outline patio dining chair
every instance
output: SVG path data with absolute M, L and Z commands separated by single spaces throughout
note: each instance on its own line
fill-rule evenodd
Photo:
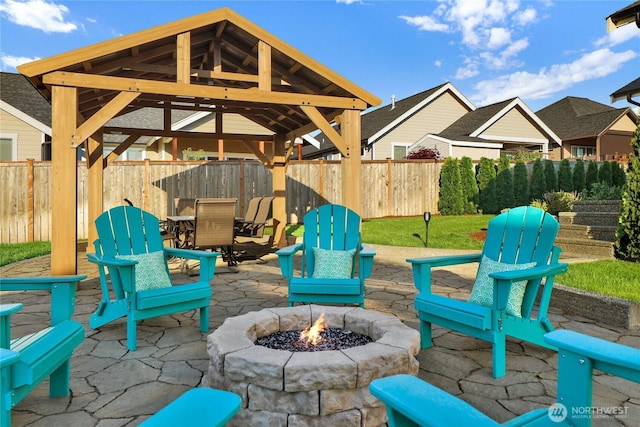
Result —
M 240 224 L 236 224 L 236 236 L 263 238 L 265 228 L 271 212 L 272 204 L 274 197 L 269 196 L 261 198 L 255 215 L 251 221 L 244 221 Z
M 234 257 L 234 228 L 236 205 L 237 198 L 200 198 L 195 200 L 195 211 L 194 230 L 191 236 L 193 248 L 203 250 L 214 250 L 219 249 L 223 260 L 230 266 L 235 266 L 237 262 Z
M 99 238 L 94 242 L 95 254 L 87 254 L 88 260 L 98 266 L 102 294 L 102 298 L 95 313 L 90 317 L 89 324 L 93 330 L 126 316 L 127 346 L 133 352 L 137 347 L 137 323 L 146 319 L 197 309 L 200 314 L 200 330 L 207 333 L 209 326 L 209 307 L 212 291 L 209 282 L 214 275 L 216 259 L 220 254 L 216 252 L 200 251 L 165 247 L 161 236 L 158 218 L 138 208 L 130 206 L 119 206 L 106 211 L 97 218 L 95 222 Z M 179 285 L 173 285 L 166 257 L 193 259 L 200 261 L 200 276 L 198 282 Z
M 375 252 L 374 248 L 361 244 L 360 215 L 342 205 L 326 204 L 308 212 L 303 218 L 304 224 L 303 242 L 280 249 L 277 253 L 282 273 L 288 280 L 288 304 L 292 307 L 296 302 L 305 303 L 324 303 L 357 304 L 364 308 L 365 292 L 365 279 L 370 276 Z M 298 274 L 294 274 L 294 255 L 301 251 L 301 268 Z
M 544 334 L 553 330 L 553 326 L 546 316 L 556 275 L 567 271 L 567 264 L 558 262 L 561 249 L 553 245 L 559 228 L 558 222 L 548 213 L 535 207 L 524 206 L 511 209 L 490 220 L 484 247 L 481 253 L 464 255 L 407 259 L 412 265 L 414 283 L 418 291 L 414 304 L 419 316 L 422 349 L 432 347 L 432 323 L 490 342 L 492 346 L 493 374 L 495 378 L 504 376 L 506 371 L 506 336 L 513 337 L 546 347 L 551 347 L 543 338 Z M 431 268 L 458 265 L 474 262 L 479 263 L 476 279 L 468 302 L 432 293 Z

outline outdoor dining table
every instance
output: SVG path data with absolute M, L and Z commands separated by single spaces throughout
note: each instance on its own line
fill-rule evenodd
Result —
M 176 215 L 174 216 L 167 216 L 167 231 L 173 234 L 174 238 L 174 247 L 179 248 L 191 248 L 192 244 L 191 236 L 195 229 L 195 215 Z

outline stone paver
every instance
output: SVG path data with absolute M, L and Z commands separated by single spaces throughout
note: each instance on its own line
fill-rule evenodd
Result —
M 125 320 L 116 321 L 97 330 L 90 329 L 87 323 L 101 296 L 96 269 L 86 262 L 84 254 L 79 254 L 79 274 L 89 274 L 91 278 L 80 284 L 74 318 L 85 325 L 86 337 L 72 358 L 71 395 L 65 398 L 49 398 L 47 381 L 22 400 L 12 412 L 13 426 L 56 426 L 105 427 L 136 426 L 187 390 L 200 385 L 208 370 L 207 335 L 199 332 L 197 312 L 193 311 L 144 321 L 138 327 L 138 351 L 127 351 Z M 434 347 L 419 351 L 420 377 L 460 397 L 501 423 L 532 409 L 546 407 L 555 400 L 557 356 L 552 351 L 515 340 L 507 341 L 507 375 L 495 380 L 491 375 L 491 348 L 487 343 L 436 326 L 434 330 Z M 268 308 L 286 306 L 287 284 L 281 275 L 276 256 L 272 254 L 264 257 L 265 262 L 247 261 L 239 264 L 236 273 L 220 262 L 212 282 L 213 296 L 211 301 L 210 332 L 220 326 L 227 318 Z M 418 248 L 391 248 L 378 246 L 371 279 L 367 281 L 366 308 L 395 315 L 408 326 L 417 329 L 418 323 L 412 300 L 416 293 L 406 258 L 461 252 Z M 593 425 L 640 426 L 640 385 L 604 375 L 597 375 L 594 384 L 594 406 L 619 406 L 626 410 L 624 417 L 599 419 Z M 640 347 L 640 333 L 601 324 L 551 309 L 549 317 L 557 329 L 569 328 L 635 347 Z M 25 310 L 13 316 L 14 330 L 18 335 L 39 327 L 46 318 L 40 310 L 46 297 L 40 294 L 2 293 L 2 302 L 24 302 Z M 463 298 L 468 296 L 475 271 L 474 265 L 451 267 L 434 272 L 434 289 Z M 49 256 L 10 265 L 0 269 L 0 276 L 49 275 Z M 349 425 L 361 416 L 379 416 L 354 411 L 354 419 L 336 420 L 337 425 Z M 176 270 L 173 277 L 181 283 L 195 280 Z M 304 425 L 310 420 L 301 415 L 293 424 Z M 283 425 L 282 420 L 270 419 L 263 425 Z

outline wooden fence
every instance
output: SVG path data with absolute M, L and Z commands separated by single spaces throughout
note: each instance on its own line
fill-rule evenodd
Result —
M 238 198 L 237 213 L 241 217 L 249 200 L 256 196 L 270 195 L 272 191 L 271 171 L 258 162 L 238 160 L 221 162 L 181 161 L 124 161 L 111 163 L 104 171 L 104 184 L 103 201 L 105 209 L 124 204 L 124 198 L 161 218 L 174 213 L 174 198 L 202 198 L 229 197 Z M 443 164 L 432 161 L 401 160 L 395 161 L 362 161 L 361 180 L 363 218 L 377 218 L 389 216 L 417 216 L 426 211 L 437 212 L 440 170 Z M 50 240 L 51 218 L 51 162 L 26 162 L 0 162 L 0 243 L 11 243 Z M 286 193 L 287 197 L 286 209 L 288 221 L 294 223 L 300 222 L 305 212 L 323 203 L 341 203 L 341 166 L 339 161 L 292 161 L 287 169 Z M 88 221 L 88 173 L 84 162 L 79 162 L 77 202 L 78 210 L 78 239 L 87 239 Z

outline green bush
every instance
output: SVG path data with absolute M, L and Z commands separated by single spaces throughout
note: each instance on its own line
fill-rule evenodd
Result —
M 530 204 L 530 206 L 539 208 L 545 210 L 543 211 L 548 211 L 548 207 L 547 203 L 543 200 L 541 200 L 535 199 L 537 200 L 533 200 Z
M 517 160 L 513 171 L 514 179 L 513 177 L 514 185 L 513 189 L 514 195 L 514 202 L 515 206 L 525 206 L 529 204 L 529 193 L 528 174 L 527 169 L 525 163 L 521 160 Z
M 477 213 L 478 207 L 478 197 L 479 193 L 476 181 L 475 170 L 473 162 L 471 158 L 466 156 L 463 156 L 460 161 L 459 165 L 460 169 L 462 185 L 464 205 L 464 213 L 468 213 L 473 214 Z
M 461 175 L 457 159 L 448 156 L 444 163 L 440 175 L 440 197 L 438 203 L 438 209 L 441 215 L 461 215 L 464 211 L 464 204 Z
M 496 172 L 493 160 L 483 157 L 482 157 L 478 165 L 477 179 L 479 191 L 479 209 L 485 214 L 495 214 L 499 212 L 496 200 L 497 193 L 496 188 Z
M 584 200 L 621 200 L 622 196 L 622 188 L 615 186 L 610 186 L 603 182 L 599 182 L 592 185 L 590 190 L 585 190 L 580 193 L 581 198 Z
M 620 164 L 616 162 L 611 162 L 612 174 L 612 180 L 614 186 L 622 188 L 626 183 L 626 174 L 624 170 Z
M 546 192 L 551 192 L 558 191 L 558 180 L 556 171 L 553 160 L 545 159 L 543 162 L 544 168 L 545 182 L 545 186 Z
M 498 168 L 496 180 L 497 200 L 498 210 L 501 211 L 506 208 L 511 208 L 515 206 L 515 203 L 513 191 L 513 176 L 511 170 L 509 158 L 501 157 L 498 163 Z
M 548 193 L 544 194 L 544 199 L 547 205 L 547 211 L 553 215 L 556 215 L 560 212 L 569 212 L 573 211 L 574 202 L 580 200 L 580 198 L 577 194 L 573 192 L 569 192 L 559 191 L 560 192 Z
M 546 188 L 542 161 L 540 159 L 536 159 L 533 164 L 531 179 L 529 186 L 529 201 L 536 199 L 542 199 L 545 193 L 545 188 Z
M 573 167 L 572 176 L 573 190 L 579 192 L 583 191 L 585 188 L 585 167 L 584 163 L 582 159 L 577 159 Z
M 585 180 L 585 189 L 590 190 L 592 185 L 598 181 L 598 165 L 594 160 L 590 160 L 587 165 Z
M 598 180 L 599 182 L 603 182 L 608 185 L 611 186 L 613 185 L 613 179 L 611 163 L 605 160 L 599 168 L 598 173 Z
M 558 170 L 558 188 L 560 191 L 569 192 L 573 191 L 572 177 L 571 166 L 569 160 L 565 158 L 560 162 Z
M 618 227 L 616 233 L 615 254 L 617 258 L 629 261 L 640 262 L 640 122 L 631 141 L 632 151 L 629 161 L 627 175 L 627 182 L 622 197 L 622 203 Z

